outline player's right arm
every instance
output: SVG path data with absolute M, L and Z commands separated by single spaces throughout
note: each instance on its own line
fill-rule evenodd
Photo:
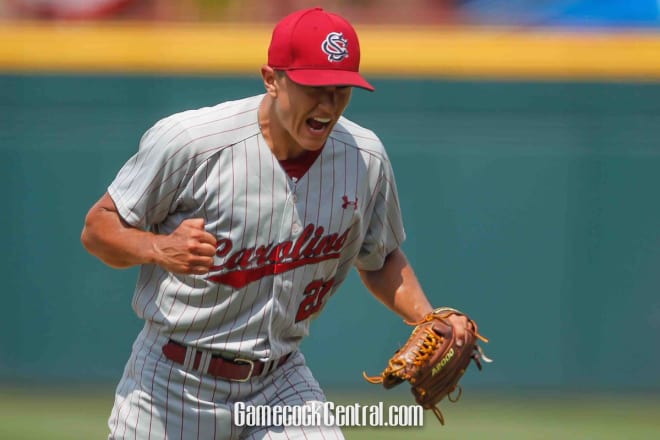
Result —
M 106 193 L 92 207 L 87 214 L 81 237 L 82 244 L 86 249 L 111 267 L 124 268 L 142 264 L 156 264 L 171 272 L 186 274 L 203 274 L 208 272 L 213 263 L 213 259 L 216 249 L 216 238 L 204 230 L 204 219 L 186 219 L 172 233 L 165 235 L 159 234 L 133 227 L 124 221 L 110 195 Z

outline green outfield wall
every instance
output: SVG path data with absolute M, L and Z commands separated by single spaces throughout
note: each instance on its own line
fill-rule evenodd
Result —
M 479 321 L 482 333 L 491 339 L 486 351 L 496 361 L 481 374 L 471 373 L 465 379 L 475 387 L 516 389 L 529 387 L 660 390 L 660 83 L 531 82 L 375 79 L 376 93 L 355 91 L 347 116 L 378 132 L 388 149 L 396 174 L 408 237 L 404 247 L 433 303 L 465 309 Z M 57 381 L 112 382 L 118 379 L 140 324 L 129 306 L 138 270 L 112 270 L 87 254 L 78 241 L 85 213 L 106 188 L 121 165 L 136 149 L 140 136 L 156 120 L 171 113 L 262 92 L 258 78 L 221 77 L 0 75 L 0 187 L 4 191 L 0 225 L 4 242 L 0 258 L 2 314 L 0 321 L 0 381 L 39 382 Z M 310 336 L 302 348 L 323 386 L 363 387 L 362 372 L 378 373 L 387 357 L 407 338 L 408 328 L 367 293 L 354 274 L 313 324 Z

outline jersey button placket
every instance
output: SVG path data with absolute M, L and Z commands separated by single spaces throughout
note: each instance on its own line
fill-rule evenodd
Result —
M 272 291 L 272 310 L 268 325 L 269 325 L 269 334 L 273 334 L 291 325 L 291 313 L 296 313 L 287 309 L 293 305 L 290 296 L 294 285 L 293 281 L 294 279 L 293 270 L 273 274 Z M 279 227 L 277 234 L 276 243 L 282 243 L 288 241 L 294 243 L 299 234 L 302 232 L 301 221 L 295 201 L 296 180 L 291 179 L 292 185 L 289 186 L 283 205 Z M 282 347 L 278 345 L 283 341 L 272 341 L 274 350 L 278 350 L 291 349 L 288 347 Z

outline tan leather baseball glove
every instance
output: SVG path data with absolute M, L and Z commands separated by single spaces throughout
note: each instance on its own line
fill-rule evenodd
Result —
M 455 402 L 460 398 L 462 391 L 459 382 L 472 361 L 482 370 L 481 361 L 492 362 L 477 344 L 478 340 L 488 343 L 488 340 L 479 334 L 476 322 L 468 317 L 468 327 L 465 340 L 461 346 L 457 345 L 453 329 L 447 318 L 454 314 L 468 316 L 455 309 L 444 307 L 435 310 L 427 315 L 422 321 L 408 324 L 415 326 L 406 344 L 395 353 L 380 376 L 370 377 L 363 373 L 365 379 L 372 383 L 382 383 L 387 390 L 407 380 L 412 385 L 411 389 L 417 403 L 425 409 L 431 409 L 444 426 L 444 418 L 437 405 L 446 396 L 450 402 Z M 456 394 L 452 395 L 457 390 Z

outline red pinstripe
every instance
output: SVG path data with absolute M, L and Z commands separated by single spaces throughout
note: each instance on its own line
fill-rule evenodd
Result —
M 275 158 L 273 154 L 269 154 L 272 173 L 271 190 L 271 206 L 275 206 Z M 267 317 L 267 313 L 264 307 L 264 309 L 258 330 L 261 334 L 263 327 L 264 323 L 268 323 Z M 269 224 L 268 237 L 266 241 L 270 243 L 272 237 L 273 217 L 271 214 Z M 257 144 L 261 152 L 265 148 L 269 148 L 264 144 L 262 145 L 258 136 L 257 140 Z M 259 290 L 261 290 L 262 281 L 260 279 L 259 284 Z M 261 154 L 259 156 L 261 159 Z M 270 356 L 270 353 L 267 354 Z M 261 160 L 260 165 L 261 167 Z

